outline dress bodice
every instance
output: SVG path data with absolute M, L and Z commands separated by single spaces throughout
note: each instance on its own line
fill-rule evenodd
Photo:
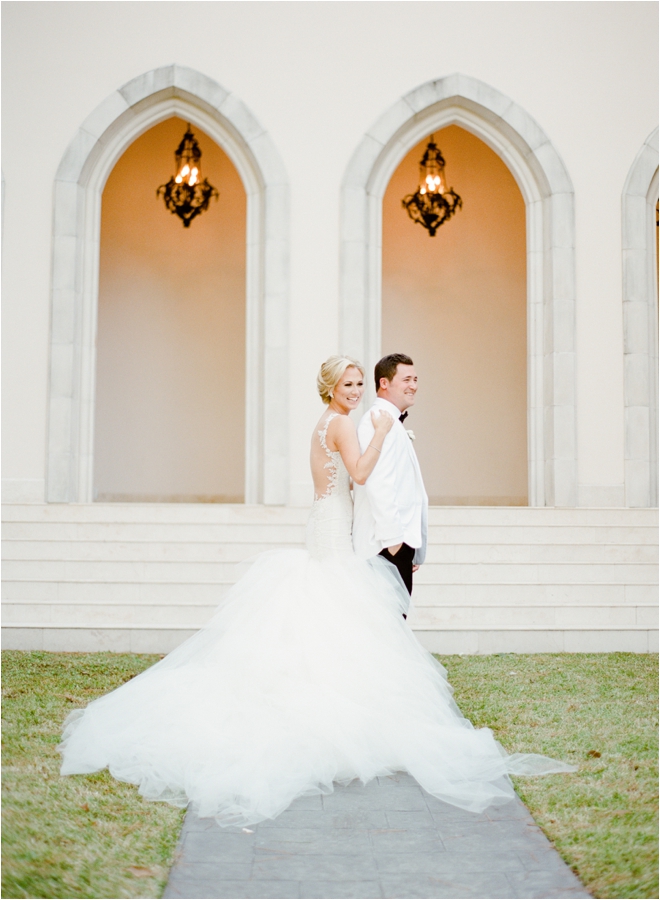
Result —
M 350 477 L 339 452 L 329 450 L 327 443 L 327 434 L 329 423 L 339 414 L 331 412 L 317 433 L 318 440 L 327 458 L 324 467 L 327 473 L 327 488 L 321 495 L 316 494 L 308 522 L 306 545 L 311 555 L 318 558 L 353 552 L 352 541 L 352 529 L 353 503 L 350 488 Z
M 324 466 L 327 473 L 327 486 L 325 491 L 322 495 L 315 494 L 315 502 L 337 494 L 350 495 L 350 478 L 342 459 L 339 451 L 330 451 L 327 445 L 327 433 L 330 422 L 337 417 L 338 413 L 330 413 L 325 420 L 323 427 L 316 432 L 321 447 L 327 459 Z

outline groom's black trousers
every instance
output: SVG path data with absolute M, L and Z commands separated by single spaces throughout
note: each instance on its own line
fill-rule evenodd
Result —
M 410 547 L 404 542 L 398 552 L 393 557 L 387 548 L 383 549 L 379 554 L 395 565 L 399 572 L 409 594 L 412 594 L 413 578 L 413 561 L 415 552 L 414 548 Z

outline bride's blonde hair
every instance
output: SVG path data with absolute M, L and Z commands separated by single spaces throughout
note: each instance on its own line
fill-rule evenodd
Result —
M 335 355 L 328 358 L 322 365 L 317 376 L 317 389 L 322 400 L 325 404 L 329 404 L 333 396 L 334 389 L 344 374 L 347 368 L 354 367 L 359 370 L 364 379 L 365 371 L 361 363 L 350 357 Z

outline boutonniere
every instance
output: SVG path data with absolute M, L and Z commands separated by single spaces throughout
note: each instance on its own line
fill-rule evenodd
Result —
M 405 429 L 406 432 L 410 440 L 414 442 L 416 438 L 414 432 L 410 429 Z

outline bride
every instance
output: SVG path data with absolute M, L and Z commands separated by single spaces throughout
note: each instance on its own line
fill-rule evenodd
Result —
M 373 470 L 393 419 L 385 412 L 371 414 L 376 434 L 363 455 L 349 413 L 358 407 L 364 388 L 362 365 L 346 357 L 331 357 L 321 368 L 317 381 L 326 408 L 312 434 L 311 465 L 315 494 L 307 529 L 307 549 L 272 550 L 258 556 L 245 576 L 232 587 L 207 625 L 153 667 L 67 718 L 61 745 L 63 775 L 95 772 L 106 767 L 116 779 L 136 784 L 144 798 L 192 806 L 200 817 L 213 817 L 221 824 L 249 825 L 278 815 L 302 794 L 333 792 L 333 785 L 407 770 L 430 794 L 473 813 L 512 799 L 514 792 L 508 775 L 575 771 L 572 766 L 536 754 L 507 755 L 487 728 L 475 729 L 454 703 L 444 668 L 421 647 L 401 614 L 407 610 L 408 595 L 395 567 L 380 556 L 365 561 L 353 554 L 351 481 L 362 485 Z

